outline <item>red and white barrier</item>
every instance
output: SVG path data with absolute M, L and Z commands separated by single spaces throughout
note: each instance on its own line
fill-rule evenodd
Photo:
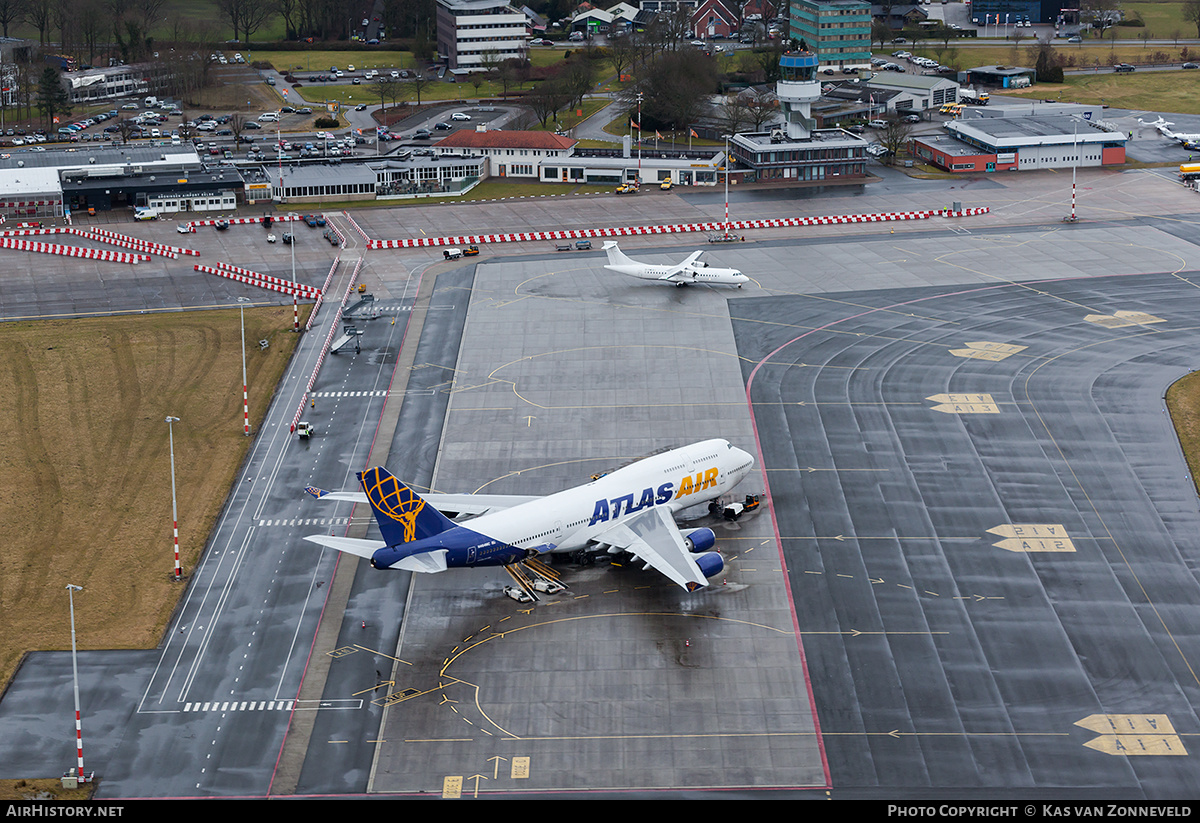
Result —
M 336 313 L 316 364 L 308 382 L 305 393 L 298 408 L 295 413 L 292 421 L 290 431 L 294 432 L 302 414 L 309 396 L 312 391 L 324 360 L 329 351 L 342 319 L 342 309 L 350 295 L 354 279 L 360 267 L 356 267 L 354 274 L 351 278 L 343 295 L 341 303 Z M 360 257 L 359 266 L 363 263 Z
M 377 249 L 452 246 L 486 243 L 557 240 L 701 232 L 745 231 L 743 230 L 915 220 L 926 219 L 941 216 L 970 216 L 987 213 L 990 209 L 978 208 L 951 213 L 945 210 L 934 210 L 817 217 L 719 222 L 713 222 L 555 231 L 416 238 L 404 240 L 368 241 L 368 248 Z
M 14 237 L 44 235 L 57 234 L 69 234 L 73 230 L 69 228 L 38 228 L 36 229 L 17 229 L 7 230 L 0 232 L 0 237 Z
M 172 259 L 177 259 L 179 254 L 159 248 L 153 248 L 148 244 L 121 239 L 114 237 L 107 237 L 95 232 L 77 229 L 72 229 L 72 233 L 81 238 L 129 249 L 140 252 L 160 255 Z
M 0 248 L 5 248 L 79 258 L 134 264 L 150 260 L 149 256 L 140 254 L 83 248 L 79 247 L 0 237 Z
M 199 251 L 153 242 L 103 229 L 93 227 L 88 229 L 72 229 L 72 232 L 81 236 L 87 236 L 94 235 L 103 242 L 114 241 L 132 244 L 145 251 L 176 257 L 181 254 L 199 256 Z
M 210 219 L 190 221 L 186 224 L 190 227 L 203 226 L 212 226 L 219 222 L 225 222 L 231 225 L 261 224 L 265 221 L 265 217 L 254 217 L 250 218 L 214 218 Z M 280 222 L 297 221 L 300 219 L 299 215 L 293 216 L 284 215 L 282 216 L 271 215 L 272 222 Z
M 362 229 L 348 212 L 343 211 L 343 216 L 358 233 L 363 239 L 369 243 L 371 242 L 369 237 L 363 229 Z
M 319 292 L 310 315 L 309 319 L 306 324 L 305 331 L 311 330 L 320 309 L 323 303 L 325 293 L 327 293 L 331 285 L 333 277 L 340 263 L 340 252 L 335 258 L 325 281 Z
M 236 273 L 198 264 L 195 264 L 193 268 L 197 271 L 216 275 L 257 287 L 297 297 L 302 296 L 306 299 L 310 299 L 314 296 L 307 292 L 300 294 L 289 285 L 285 287 Z
M 252 279 L 261 281 L 289 289 L 296 288 L 299 292 L 299 296 L 308 299 L 314 299 L 319 295 L 319 290 L 306 284 L 286 280 L 220 262 L 214 262 L 213 267 Z

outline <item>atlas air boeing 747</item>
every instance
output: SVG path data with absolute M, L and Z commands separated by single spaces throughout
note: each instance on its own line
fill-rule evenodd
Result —
M 734 285 L 740 288 L 743 284 L 749 282 L 749 278 L 736 269 L 713 267 L 697 260 L 704 250 L 696 251 L 681 263 L 676 265 L 652 265 L 632 260 L 620 251 L 617 241 L 606 241 L 603 247 L 610 262 L 603 268 L 643 279 L 673 283 L 681 287 L 691 284 Z
M 318 499 L 369 502 L 385 542 L 314 534 L 305 540 L 369 559 L 373 568 L 435 573 L 451 568 L 511 565 L 541 554 L 586 551 L 628 552 L 690 592 L 705 586 L 724 566 L 711 528 L 680 530 L 674 521 L 674 513 L 715 499 L 730 491 L 752 470 L 753 456 L 724 440 L 714 439 L 654 455 L 599 477 L 587 484 L 543 497 L 460 494 L 418 494 L 379 466 L 357 475 L 364 492 L 330 492 L 310 487 L 305 490 Z M 447 514 L 476 516 L 457 524 Z

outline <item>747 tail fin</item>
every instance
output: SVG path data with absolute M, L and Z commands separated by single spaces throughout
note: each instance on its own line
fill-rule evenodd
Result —
M 430 505 L 426 501 L 383 468 L 375 467 L 359 474 L 358 478 L 375 515 L 385 542 L 391 547 L 437 535 L 455 527 L 454 523 Z

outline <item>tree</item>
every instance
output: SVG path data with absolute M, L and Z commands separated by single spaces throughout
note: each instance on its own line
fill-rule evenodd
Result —
M 577 107 L 582 105 L 583 98 L 592 88 L 596 71 L 594 61 L 588 57 L 587 52 L 576 52 L 568 62 L 565 71 L 560 74 L 563 91 L 567 93 L 569 104 Z
M 217 0 L 216 4 L 220 14 L 231 25 L 234 41 L 243 40 L 248 42 L 251 36 L 265 24 L 278 11 L 274 0 Z
M 4 37 L 8 37 L 11 24 L 21 21 L 24 17 L 26 9 L 26 0 L 0 0 L 0 25 Z
M 892 30 L 885 20 L 880 18 L 875 18 L 872 23 L 871 30 L 871 40 L 879 43 L 881 52 L 886 44 L 893 36 Z
M 639 55 L 640 50 L 634 37 L 628 35 L 610 40 L 608 47 L 608 58 L 617 76 L 618 81 L 632 69 Z
M 627 110 L 632 113 L 636 108 L 637 94 L 643 97 L 642 107 L 643 129 L 665 127 L 679 129 L 687 128 L 705 112 L 709 96 L 716 92 L 719 82 L 719 73 L 713 60 L 694 48 L 660 53 L 646 71 L 640 73 L 637 83 L 622 90 L 621 98 Z
M 122 118 L 117 122 L 118 133 L 123 143 L 128 143 L 131 138 L 134 131 L 137 127 L 133 120 L 126 118 Z
M 386 101 L 390 98 L 395 100 L 397 82 L 391 78 L 386 76 L 380 75 L 374 81 L 373 86 L 375 94 L 379 97 L 383 111 L 386 112 Z
M 779 102 L 771 88 L 760 87 L 749 94 L 746 100 L 747 111 L 755 131 L 760 131 L 766 122 L 774 119 L 779 110 Z
M 886 159 L 889 164 L 893 163 L 907 145 L 910 139 L 912 130 L 911 126 L 893 113 L 886 118 L 887 125 L 880 137 L 880 142 L 887 152 Z
M 70 101 L 58 70 L 48 66 L 43 71 L 40 77 L 38 92 L 38 108 L 45 118 L 48 126 L 53 123 L 56 116 L 70 113 Z
M 525 99 L 544 128 L 547 120 L 570 100 L 570 94 L 562 78 L 556 78 L 540 83 Z
M 745 101 L 737 94 L 728 94 L 717 108 L 724 130 L 730 134 L 735 134 L 743 130 L 750 121 L 750 115 Z
M 414 69 L 414 77 L 409 83 L 413 90 L 416 96 L 416 102 L 418 106 L 421 105 L 422 95 L 422 91 L 432 83 L 433 81 L 425 76 L 425 73 L 420 69 Z
M 1034 48 L 1035 56 L 1034 60 L 1035 64 L 1036 78 L 1038 82 L 1061 82 L 1062 72 L 1058 68 L 1057 81 L 1051 79 L 1054 74 L 1053 69 L 1057 69 L 1057 62 L 1055 52 L 1048 36 L 1038 40 Z
M 51 27 L 52 7 L 52 0 L 29 0 L 26 10 L 26 21 L 38 31 L 40 44 L 44 47 L 47 42 L 47 35 Z

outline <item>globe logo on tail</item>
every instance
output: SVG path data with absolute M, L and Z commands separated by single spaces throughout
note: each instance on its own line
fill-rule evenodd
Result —
M 402 526 L 405 543 L 415 540 L 415 522 L 426 502 L 391 475 L 382 473 L 376 467 L 362 474 L 361 479 L 363 488 L 378 514 L 384 515 Z

